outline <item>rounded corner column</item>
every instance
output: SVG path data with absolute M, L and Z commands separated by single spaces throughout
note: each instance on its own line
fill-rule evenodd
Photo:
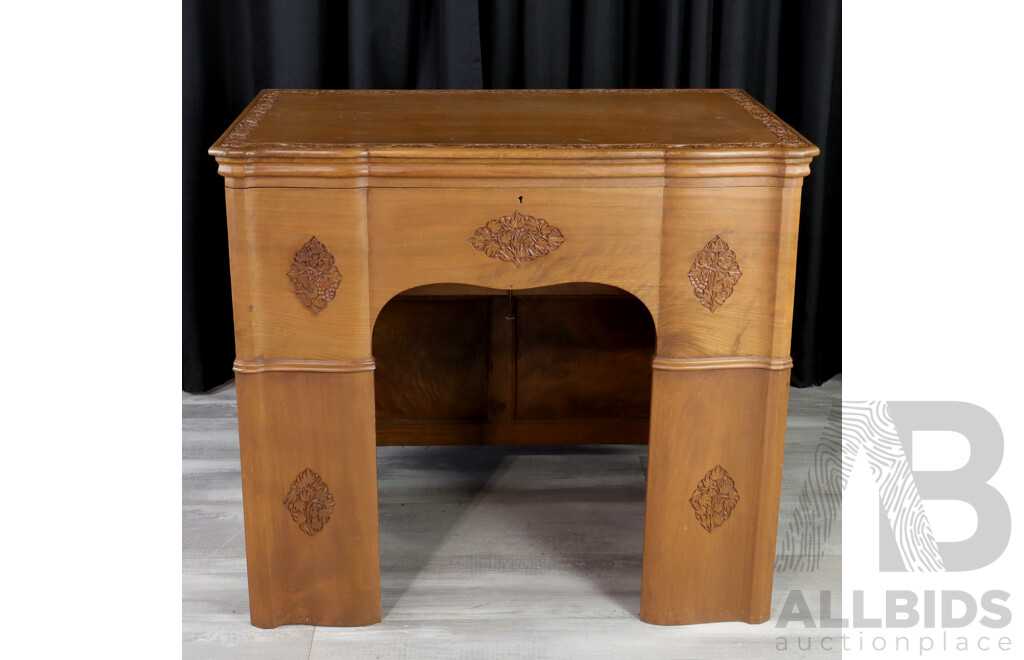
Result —
M 729 621 L 764 622 L 770 618 L 771 598 L 791 359 L 743 357 L 679 359 L 658 357 L 654 363 L 640 619 L 650 624 L 673 625 Z
M 381 621 L 373 360 L 348 361 L 277 360 L 235 363 L 238 402 L 246 549 L 251 623 L 258 628 L 271 628 L 285 624 L 308 624 L 330 626 L 365 626 Z

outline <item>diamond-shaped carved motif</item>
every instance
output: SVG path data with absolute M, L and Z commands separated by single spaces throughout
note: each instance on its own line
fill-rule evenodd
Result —
M 735 486 L 734 480 L 724 468 L 718 465 L 708 472 L 697 486 L 690 499 L 690 503 L 701 526 L 710 533 L 724 523 L 730 516 L 740 498 Z
M 335 263 L 334 257 L 314 235 L 295 255 L 293 263 L 288 274 L 298 297 L 307 308 L 316 316 L 334 299 L 336 291 L 342 280 L 342 276 Z
M 504 216 L 490 221 L 484 226 L 477 229 L 469 241 L 474 248 L 482 252 L 488 257 L 511 263 L 518 268 L 523 263 L 532 261 L 558 249 L 566 239 L 558 228 L 551 225 L 545 220 L 521 214 L 517 209 L 512 216 Z
M 697 256 L 689 272 L 688 277 L 697 298 L 703 306 L 713 313 L 719 307 L 732 295 L 734 288 L 742 274 L 738 265 L 735 253 L 726 242 L 716 235 L 714 239 L 708 242 Z
M 334 498 L 323 479 L 307 467 L 295 478 L 285 497 L 285 506 L 300 529 L 311 536 L 323 528 L 331 518 L 331 514 L 334 510 Z
M 303 532 L 312 536 L 322 530 L 329 520 L 335 505 L 334 499 L 327 486 L 315 472 L 308 468 L 297 476 L 291 485 L 284 502 L 287 509 L 292 518 Z

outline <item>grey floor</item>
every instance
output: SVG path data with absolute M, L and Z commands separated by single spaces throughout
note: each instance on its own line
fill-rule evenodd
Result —
M 674 627 L 647 626 L 638 619 L 647 447 L 587 446 L 572 448 L 378 448 L 383 623 L 364 628 L 331 628 L 295 625 L 264 631 L 249 625 L 235 393 L 230 385 L 208 395 L 183 395 L 183 656 L 187 658 L 706 658 L 840 657 L 838 651 L 822 651 L 819 634 L 800 625 L 778 628 L 774 622 L 791 589 L 802 589 L 811 612 L 817 617 L 820 590 L 832 591 L 833 616 L 837 616 L 841 579 L 841 521 L 835 520 L 819 561 L 801 560 L 802 569 L 776 571 L 771 621 L 760 625 L 729 623 Z M 810 478 L 830 408 L 841 399 L 841 379 L 837 377 L 819 388 L 791 389 L 779 531 L 779 550 L 799 546 L 785 541 L 802 496 L 815 482 Z M 789 653 L 776 650 L 782 638 Z

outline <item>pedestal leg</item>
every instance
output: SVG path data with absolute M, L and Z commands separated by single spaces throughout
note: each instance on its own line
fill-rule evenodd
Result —
M 641 619 L 648 623 L 668 625 L 726 621 L 762 622 L 769 619 L 790 371 L 753 368 L 662 370 L 655 366 L 653 384 L 642 586 Z
M 256 627 L 269 628 L 284 624 L 311 624 L 331 626 L 361 626 L 381 621 L 373 371 L 337 373 L 279 372 L 236 374 L 251 620 Z

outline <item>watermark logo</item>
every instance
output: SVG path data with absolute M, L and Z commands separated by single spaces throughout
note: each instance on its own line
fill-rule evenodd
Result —
M 845 402 L 833 408 L 801 491 L 797 511 L 781 538 L 776 561 L 776 571 L 812 571 L 818 568 L 842 511 L 842 496 L 855 470 L 867 468 L 878 494 L 879 523 L 878 572 L 951 573 L 976 570 L 991 565 L 1002 556 L 1010 540 L 1011 514 L 1005 497 L 989 483 L 1003 460 L 1004 438 L 997 420 L 981 406 L 960 402 L 905 401 Z M 1008 591 L 980 586 L 976 592 L 954 589 L 885 589 L 883 594 L 851 590 L 852 611 L 844 618 L 833 618 L 833 591 L 824 590 L 809 594 L 797 588 L 790 591 L 778 615 L 776 627 L 798 626 L 807 629 L 861 629 L 860 633 L 818 637 L 822 650 L 829 650 L 834 641 L 844 650 L 947 651 L 1009 649 L 1012 641 L 1007 637 L 953 635 L 959 630 L 976 624 L 986 629 L 1006 628 L 1012 620 Z M 914 432 L 953 432 L 967 441 L 968 459 L 960 468 L 939 471 L 914 468 Z M 924 502 L 951 499 L 969 505 L 976 512 L 977 526 L 971 537 L 953 542 L 937 539 Z M 869 629 L 891 629 L 902 634 L 916 628 L 920 636 L 864 635 Z M 793 650 L 787 637 L 779 637 L 777 650 Z M 795 649 L 808 650 L 797 637 Z M 813 616 L 811 605 L 817 605 L 817 617 Z
M 864 453 L 878 489 L 884 517 L 880 517 L 880 570 L 885 571 L 969 571 L 989 565 L 1001 556 L 1009 543 L 1011 523 L 1009 507 L 1000 493 L 987 482 L 996 473 L 1002 460 L 1004 447 L 1002 431 L 994 417 L 980 406 L 962 402 L 891 402 L 843 403 L 843 463 L 844 487 L 859 454 Z M 958 470 L 940 471 L 911 470 L 914 431 L 950 431 L 960 434 L 970 445 L 969 461 Z M 958 500 L 971 505 L 977 514 L 977 529 L 971 538 L 955 542 L 936 541 L 922 500 Z
M 878 490 L 880 510 L 879 568 L 883 571 L 933 572 L 974 570 L 989 565 L 1001 556 L 1010 541 L 1011 518 L 1006 499 L 987 481 L 996 473 L 1003 458 L 1004 440 L 997 420 L 983 408 L 969 403 L 916 401 L 880 402 L 845 402 L 832 410 L 812 465 L 803 485 L 798 510 L 782 538 L 777 554 L 776 571 L 817 569 L 841 510 L 841 495 L 856 464 L 863 454 Z M 913 435 L 914 431 L 950 431 L 960 434 L 970 445 L 970 458 L 964 466 L 950 471 L 912 470 Z M 924 500 L 957 500 L 969 504 L 977 513 L 978 527 L 971 538 L 955 542 L 937 542 L 924 506 Z

